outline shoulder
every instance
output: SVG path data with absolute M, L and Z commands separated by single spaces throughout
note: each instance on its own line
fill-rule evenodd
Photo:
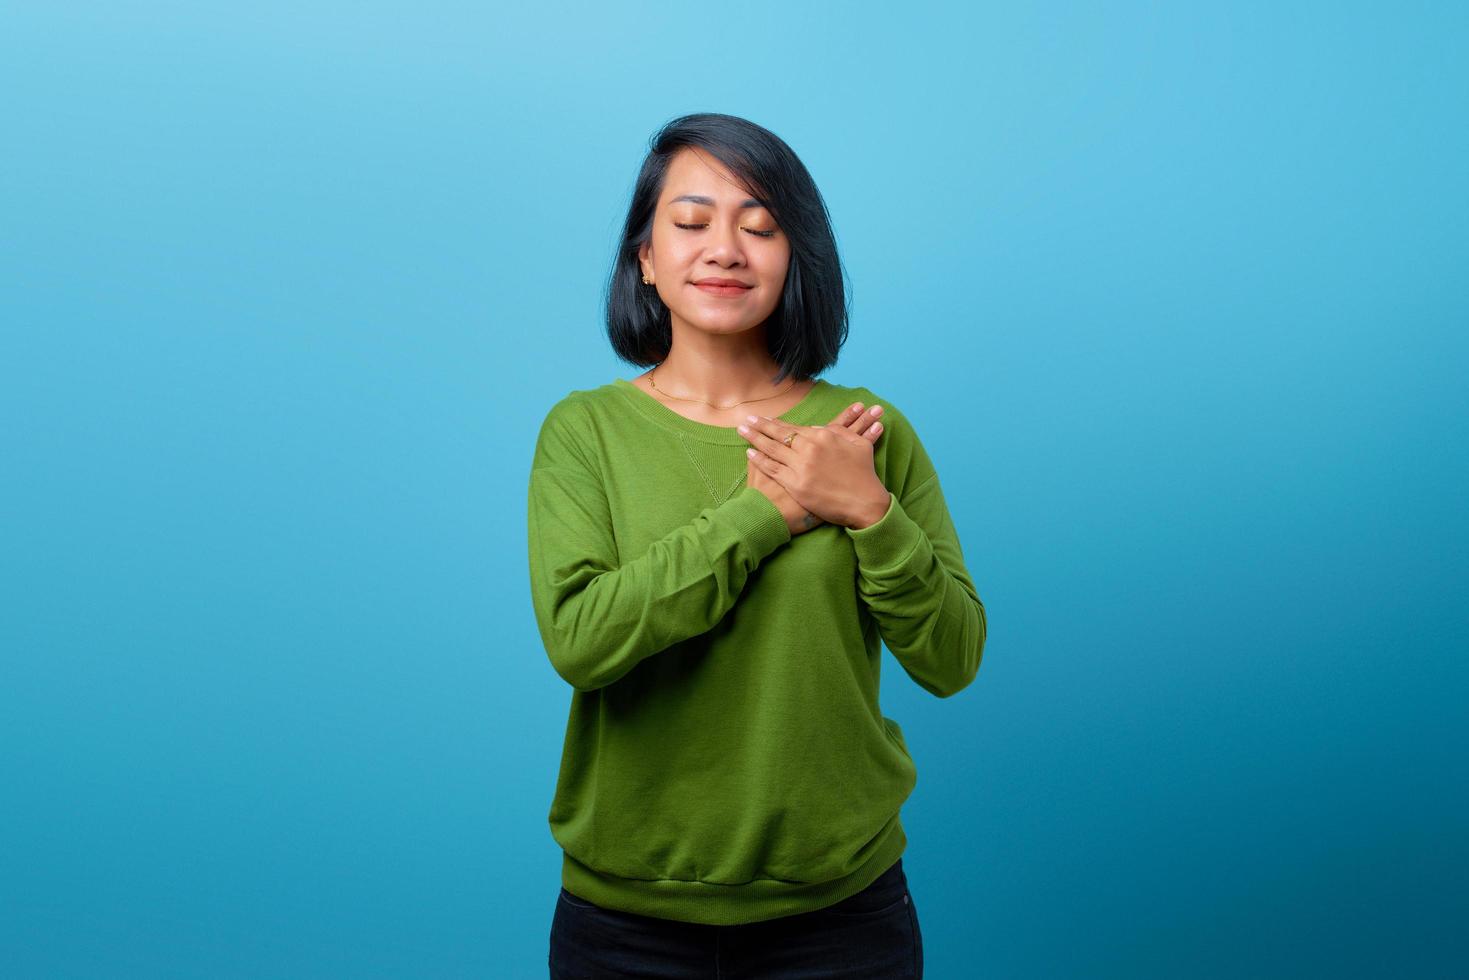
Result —
M 864 385 L 844 385 L 827 381 L 833 393 L 833 405 L 838 408 L 860 402 L 866 410 L 877 404 L 883 408 L 880 417 L 885 431 L 905 438 L 916 438 L 913 424 L 908 414 L 881 389 L 876 390 Z
M 890 392 L 883 388 L 874 389 L 865 385 L 832 385 L 842 395 L 837 406 L 861 402 L 865 410 L 875 405 L 881 406 L 882 433 L 874 447 L 886 482 L 902 498 L 907 490 L 920 486 L 934 474 L 934 465 L 919 434 L 919 426 L 906 408 L 889 397 Z
M 549 428 L 560 430 L 589 428 L 597 407 L 623 397 L 614 381 L 600 386 L 570 390 L 551 404 L 544 414 L 541 425 L 543 431 Z
M 588 469 L 596 469 L 594 446 L 598 437 L 596 422 L 598 406 L 610 399 L 621 397 L 612 382 L 601 386 L 569 390 L 550 404 L 542 418 L 536 440 L 536 465 L 548 465 L 552 463 L 575 462 Z

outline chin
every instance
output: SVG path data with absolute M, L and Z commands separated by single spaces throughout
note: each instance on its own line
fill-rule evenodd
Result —
M 759 324 L 721 324 L 711 325 L 694 323 L 694 327 L 702 332 L 719 335 L 733 335 L 743 333 L 755 328 Z
M 735 317 L 733 310 L 729 316 L 711 316 L 701 310 L 692 315 L 685 315 L 680 317 L 690 325 L 705 331 L 715 333 L 738 333 L 758 326 L 766 320 L 765 315 L 751 320 L 746 311 Z

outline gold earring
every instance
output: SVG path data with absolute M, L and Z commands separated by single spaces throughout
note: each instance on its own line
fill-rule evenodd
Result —
M 649 285 L 653 284 L 653 280 L 644 275 L 642 278 L 642 282 Z

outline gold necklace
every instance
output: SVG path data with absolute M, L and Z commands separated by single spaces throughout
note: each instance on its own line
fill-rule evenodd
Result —
M 769 400 L 787 392 L 793 388 L 797 382 L 793 381 L 787 388 L 773 395 L 739 401 L 726 406 L 719 406 L 707 401 L 673 395 L 657 387 L 653 375 L 653 371 L 650 371 L 648 377 L 649 385 L 666 397 L 688 401 L 694 401 L 719 410 L 726 410 L 746 403 Z

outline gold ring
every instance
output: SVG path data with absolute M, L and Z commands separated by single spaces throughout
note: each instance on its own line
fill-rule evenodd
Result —
M 783 444 L 788 448 L 790 448 L 794 439 L 798 433 L 794 431 L 783 440 Z

